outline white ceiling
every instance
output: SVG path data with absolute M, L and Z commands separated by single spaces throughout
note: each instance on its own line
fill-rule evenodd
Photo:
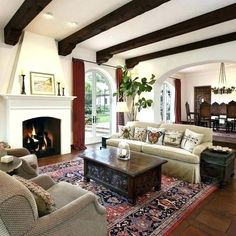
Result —
M 158 7 L 106 31 L 79 44 L 79 46 L 97 51 L 131 39 L 157 30 L 191 18 L 223 7 L 231 4 L 236 3 L 236 0 L 172 0 Z M 44 35 L 60 40 L 107 14 L 112 11 L 129 2 L 129 0 L 53 0 L 26 28 L 25 30 Z M 118 54 L 116 55 L 126 59 L 144 54 L 201 40 L 208 38 L 233 32 L 236 32 L 236 20 L 232 20 L 227 22 L 172 38 Z M 0 12 L 0 27 L 2 30 L 24 0 L 0 0 L 1 7 Z M 42 13 L 51 12 L 55 16 L 51 19 L 46 19 Z M 78 25 L 73 27 L 67 23 L 76 21 Z
M 210 64 L 206 64 L 194 66 L 183 69 L 177 72 L 179 73 L 188 74 L 195 73 L 199 73 L 207 71 L 209 72 L 210 71 L 220 71 L 220 63 L 208 63 Z M 223 63 L 225 64 L 225 68 L 226 70 L 229 69 L 236 68 L 236 65 L 231 63 Z

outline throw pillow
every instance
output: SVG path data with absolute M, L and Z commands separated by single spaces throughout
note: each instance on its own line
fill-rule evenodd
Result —
M 52 212 L 55 210 L 56 210 L 56 205 L 54 200 L 51 196 L 49 192 L 48 192 L 40 186 L 32 181 L 28 180 L 25 179 L 19 176 L 15 175 L 14 177 L 20 182 L 28 188 L 33 195 L 35 199 L 37 205 L 38 211 L 39 216 L 43 216 Z
M 133 139 L 134 135 L 134 127 L 130 126 L 119 126 L 119 136 L 120 138 L 129 139 Z
M 146 136 L 147 132 L 145 128 L 143 128 L 135 127 L 134 136 L 134 140 L 141 141 L 145 142 L 146 138 Z
M 164 137 L 164 139 L 163 144 L 169 146 L 180 147 L 181 141 L 183 136 L 183 132 L 175 131 L 166 131 Z
M 204 134 L 200 134 L 192 131 L 188 129 L 186 129 L 184 136 L 181 143 L 181 148 L 182 148 L 190 152 L 192 152 L 194 148 L 195 147 L 201 143 L 203 138 Z
M 147 127 L 147 137 L 146 142 L 152 144 L 157 144 L 162 145 L 163 143 L 163 139 L 165 131 L 165 129 L 163 128 L 157 128 L 151 127 Z

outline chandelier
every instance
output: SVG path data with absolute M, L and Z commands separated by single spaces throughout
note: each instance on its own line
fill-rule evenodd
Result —
M 212 92 L 215 94 L 228 94 L 232 93 L 235 89 L 235 87 L 231 86 L 232 87 L 227 87 L 226 76 L 225 69 L 225 65 L 226 64 L 222 63 L 220 65 L 220 71 L 219 76 L 218 87 L 211 88 Z

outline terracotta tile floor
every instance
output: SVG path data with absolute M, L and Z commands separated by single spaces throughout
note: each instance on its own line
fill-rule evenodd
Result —
M 190 213 L 188 217 L 184 220 L 172 231 L 171 236 L 225 236 L 236 236 L 236 177 L 234 176 L 228 184 L 222 189 L 217 190 L 207 198 L 196 208 Z M 51 164 L 68 160 L 76 159 L 79 153 L 78 151 L 73 151 L 71 154 L 61 155 L 44 158 L 39 158 L 39 165 L 41 166 Z M 95 145 L 89 145 L 87 149 L 95 148 L 99 148 L 100 144 Z

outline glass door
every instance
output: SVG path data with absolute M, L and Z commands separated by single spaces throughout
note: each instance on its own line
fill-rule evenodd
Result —
M 101 137 L 103 136 L 110 135 L 111 125 L 111 90 L 109 82 L 107 78 L 99 71 L 94 70 L 92 71 L 88 71 L 85 76 L 85 140 L 86 144 L 92 143 L 101 142 Z

